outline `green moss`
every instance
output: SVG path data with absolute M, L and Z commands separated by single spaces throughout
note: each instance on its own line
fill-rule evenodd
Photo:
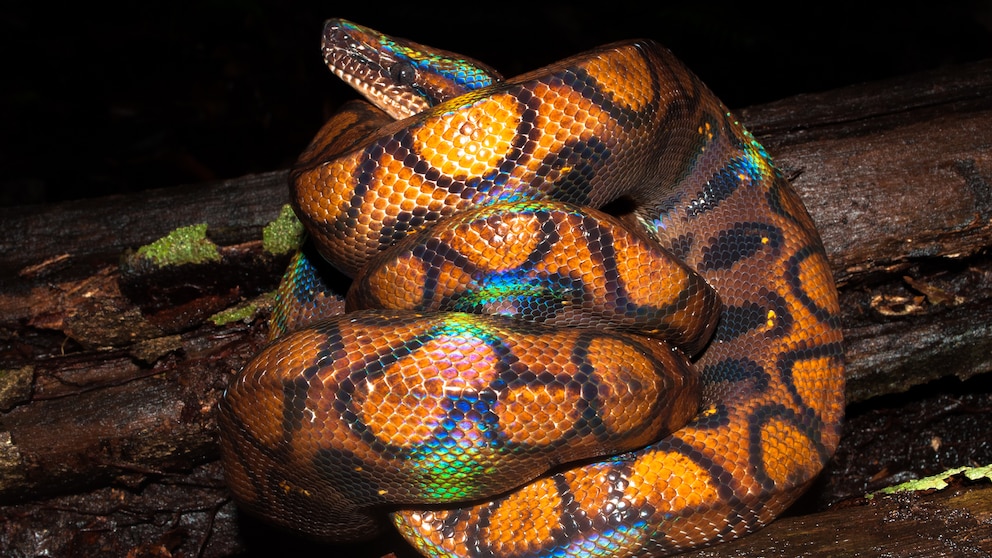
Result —
M 217 326 L 222 326 L 226 324 L 241 320 L 248 321 L 253 318 L 258 309 L 257 305 L 253 303 L 250 303 L 235 307 L 216 313 L 209 318 L 212 323 Z
M 264 227 L 262 236 L 264 249 L 268 252 L 277 255 L 292 252 L 298 249 L 302 243 L 304 235 L 304 230 L 302 225 L 296 217 L 291 207 L 287 204 L 283 206 L 277 218 Z
M 903 492 L 909 492 L 933 489 L 939 490 L 946 488 L 948 484 L 947 480 L 951 477 L 958 474 L 962 474 L 967 478 L 971 480 L 978 480 L 982 478 L 986 478 L 992 481 L 992 464 L 980 467 L 961 467 L 948 470 L 936 475 L 915 480 L 884 488 L 876 492 L 875 494 L 893 494 Z M 869 494 L 867 498 L 871 498 L 874 494 Z
M 148 259 L 160 267 L 165 266 L 185 264 L 189 263 L 196 264 L 220 260 L 220 255 L 216 244 L 209 240 L 206 236 L 207 225 L 205 223 L 178 228 L 164 237 L 138 249 L 136 254 L 142 258 Z
M 971 480 L 978 480 L 984 478 L 992 481 L 992 463 L 984 466 L 967 468 L 964 472 L 965 476 Z

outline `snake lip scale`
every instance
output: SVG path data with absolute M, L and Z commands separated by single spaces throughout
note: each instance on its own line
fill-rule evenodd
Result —
M 647 39 L 606 45 L 507 80 L 479 61 L 376 32 L 343 19 L 325 23 L 322 51 L 328 67 L 368 99 L 348 103 L 323 126 L 290 173 L 293 207 L 311 238 L 282 279 L 270 327 L 271 342 L 233 380 L 219 406 L 220 443 L 227 480 L 242 509 L 312 537 L 335 541 L 368 538 L 391 524 L 425 556 L 518 557 L 613 557 L 666 555 L 743 536 L 772 521 L 808 487 L 837 447 L 844 406 L 844 364 L 837 292 L 818 233 L 802 202 L 761 146 L 703 83 L 663 47 Z M 320 257 L 353 281 L 345 301 L 321 273 Z

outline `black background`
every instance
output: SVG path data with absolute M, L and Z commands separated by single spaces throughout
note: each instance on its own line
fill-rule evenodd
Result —
M 810 3 L 777 10 L 751 2 L 697 2 L 692 6 L 604 0 L 598 3 L 476 2 L 399 4 L 354 0 L 347 2 L 146 2 L 108 5 L 11 2 L 0 16 L 0 84 L 0 205 L 43 203 L 227 178 L 288 167 L 334 107 L 355 95 L 324 68 L 319 51 L 320 27 L 328 17 L 344 17 L 394 35 L 473 56 L 511 76 L 605 42 L 634 37 L 651 37 L 669 46 L 733 108 L 992 56 L 992 2 L 904 2 L 897 4 L 847 1 Z

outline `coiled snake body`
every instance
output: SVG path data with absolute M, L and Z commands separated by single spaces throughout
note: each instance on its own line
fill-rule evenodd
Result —
M 843 410 L 843 362 L 836 290 L 817 232 L 800 200 L 760 146 L 701 82 L 664 49 L 650 41 L 614 43 L 506 81 L 482 64 L 380 35 L 337 19 L 324 28 L 327 63 L 385 111 L 354 104 L 327 123 L 292 173 L 295 208 L 321 255 L 355 280 L 348 297 L 349 314 L 334 315 L 304 258 L 287 275 L 274 329 L 283 334 L 241 372 L 221 403 L 222 452 L 230 485 L 243 507 L 288 527 L 331 540 L 371 536 L 385 511 L 412 545 L 430 556 L 655 556 L 741 536 L 772 520 L 807 487 L 837 446 Z M 376 71 L 386 76 L 386 88 L 366 85 Z M 327 319 L 297 330 L 313 314 Z

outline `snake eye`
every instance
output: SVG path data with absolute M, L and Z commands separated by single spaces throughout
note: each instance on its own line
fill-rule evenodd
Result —
M 410 85 L 414 83 L 416 75 L 416 70 L 409 62 L 403 61 L 394 63 L 390 68 L 389 72 L 392 79 L 399 84 L 404 85 Z

